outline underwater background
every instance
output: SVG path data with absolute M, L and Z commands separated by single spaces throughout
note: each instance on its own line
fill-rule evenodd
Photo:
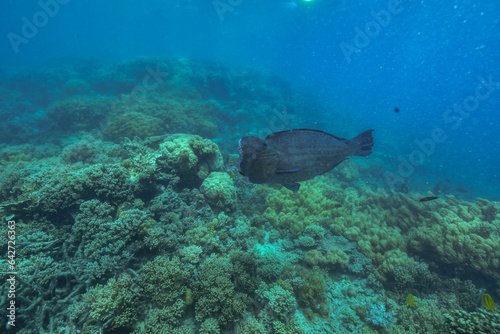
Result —
M 500 314 L 494 303 L 500 300 L 500 83 L 500 5 L 493 1 L 285 1 L 214 0 L 112 1 L 41 0 L 37 1 L 4 1 L 1 6 L 0 79 L 0 199 L 3 283 L 0 288 L 1 332 L 38 333 L 500 333 Z M 324 175 L 302 182 L 297 193 L 275 184 L 250 184 L 238 172 L 238 140 L 245 136 L 265 137 L 275 131 L 309 127 L 348 139 L 374 128 L 374 152 L 368 157 L 351 157 Z

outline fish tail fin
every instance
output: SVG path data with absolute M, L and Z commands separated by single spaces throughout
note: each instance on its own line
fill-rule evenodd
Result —
M 371 129 L 361 133 L 353 139 L 349 141 L 349 145 L 352 149 L 351 155 L 360 156 L 369 156 L 372 152 L 373 144 L 374 146 L 372 132 L 375 130 Z

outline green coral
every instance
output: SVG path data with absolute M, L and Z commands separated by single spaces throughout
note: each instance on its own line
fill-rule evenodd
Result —
M 141 225 L 149 220 L 143 211 L 136 209 L 128 210 L 126 214 L 123 214 L 114 221 L 112 217 L 115 209 L 107 203 L 103 203 L 95 199 L 81 203 L 79 214 L 78 212 L 73 226 L 71 235 L 67 242 L 69 250 L 76 253 L 84 263 L 79 270 L 83 270 L 87 274 L 99 278 L 114 270 L 120 268 L 127 263 L 140 246 L 133 242 L 141 232 Z M 73 248 L 81 244 L 82 249 L 78 251 Z
M 248 314 L 244 319 L 239 331 L 238 330 L 238 334 L 265 334 L 269 333 L 266 330 L 265 326 L 261 323 L 252 315 Z
M 309 271 L 310 270 L 301 269 L 299 273 L 303 281 L 303 285 L 299 288 L 298 293 L 298 300 L 299 304 L 310 309 L 314 312 L 321 315 L 326 315 L 327 311 L 326 302 L 327 302 L 326 293 L 327 288 L 324 273 L 319 270 Z
M 220 332 L 220 328 L 218 322 L 215 318 L 208 318 L 201 324 L 199 332 L 201 334 L 219 334 Z
M 180 296 L 185 294 L 187 287 L 187 282 L 190 276 L 189 272 L 183 263 L 182 264 L 177 256 L 170 259 L 161 256 L 157 256 L 153 261 L 150 261 L 143 266 L 140 276 L 141 278 L 140 284 L 148 298 L 159 304 L 174 300 Z
M 446 332 L 453 334 L 467 334 L 472 333 L 489 334 L 500 333 L 500 313 L 496 312 L 486 311 L 481 309 L 477 312 L 469 312 L 459 309 L 452 309 L 444 314 L 446 321 Z
M 284 289 L 280 285 L 275 285 L 268 291 L 263 294 L 268 300 L 268 307 L 272 312 L 274 316 L 283 321 L 288 319 L 295 310 L 296 308 L 296 300 L 292 292 Z
M 325 255 L 324 255 L 319 251 L 315 249 L 307 251 L 304 257 L 305 261 L 311 266 L 322 265 L 337 265 L 341 268 L 346 268 L 349 263 L 349 258 L 347 254 L 341 250 L 336 248 L 332 248 L 327 251 Z
M 108 115 L 111 105 L 112 99 L 107 97 L 97 96 L 79 95 L 53 103 L 47 110 L 48 117 L 54 122 L 58 130 L 66 132 L 75 132 L 79 130 L 90 130 L 96 128 Z
M 212 172 L 203 182 L 201 185 L 200 190 L 205 196 L 210 205 L 220 210 L 229 210 L 233 208 L 236 202 L 236 191 L 233 180 L 227 173 L 221 172 Z
M 126 113 L 119 114 L 111 118 L 106 125 L 103 132 L 108 138 L 114 141 L 119 141 L 126 138 L 133 139 L 136 137 L 143 139 L 147 137 L 154 136 L 161 134 L 163 130 L 161 122 L 158 118 L 148 115 L 136 112 L 124 112 Z
M 124 326 L 132 325 L 137 319 L 137 309 L 139 305 L 138 293 L 134 293 L 134 282 L 130 276 L 126 275 L 122 275 L 117 279 L 112 278 L 104 285 L 98 285 L 89 289 L 84 295 L 83 299 L 90 311 L 90 317 L 102 324 L 102 328 L 109 329 Z
M 167 137 L 160 147 L 161 156 L 157 158 L 156 163 L 160 170 L 170 173 L 174 173 L 185 186 L 190 187 L 199 187 L 204 179 L 212 172 L 221 170 L 224 165 L 221 153 L 217 145 L 208 139 L 204 139 L 198 136 L 183 134 L 176 134 Z
M 479 273 L 491 279 L 496 281 L 500 280 L 500 229 L 498 221 L 488 222 L 475 218 L 468 222 L 462 219 L 456 212 L 449 209 L 442 209 L 439 217 L 449 217 L 439 223 L 419 227 L 411 235 L 410 247 L 417 253 L 428 258 L 428 254 L 432 254 L 431 260 L 446 266 L 451 264 L 457 274 L 475 272 Z
M 204 261 L 199 272 L 198 279 L 193 286 L 193 292 L 195 299 L 196 320 L 201 321 L 214 316 L 222 325 L 237 321 L 247 307 L 250 301 L 247 295 L 236 291 L 232 276 L 234 272 L 234 267 L 227 257 L 218 257 L 213 254 Z
M 88 94 L 90 90 L 90 86 L 88 82 L 82 79 L 78 78 L 73 78 L 66 81 L 66 82 L 63 87 L 64 90 L 67 96 Z
M 83 170 L 82 172 L 84 180 L 84 185 L 90 190 L 99 198 L 105 198 L 109 200 L 118 199 L 125 200 L 133 198 L 133 190 L 135 189 L 135 185 L 131 181 L 127 170 L 118 164 L 96 164 Z
M 178 299 L 171 305 L 153 309 L 149 312 L 144 324 L 143 328 L 139 328 L 132 333 L 136 334 L 192 334 L 192 331 L 186 326 L 181 326 L 182 318 L 185 308 L 185 304 L 182 299 Z
M 196 245 L 191 245 L 180 250 L 180 254 L 191 263 L 198 263 L 200 259 L 199 257 L 200 255 L 203 251 L 201 247 Z
M 37 255 L 32 255 L 28 258 L 21 258 L 17 265 L 18 272 L 20 277 L 26 281 L 30 281 L 32 285 L 38 288 L 47 287 L 52 278 L 58 274 L 59 268 L 62 266 L 51 257 L 41 253 Z

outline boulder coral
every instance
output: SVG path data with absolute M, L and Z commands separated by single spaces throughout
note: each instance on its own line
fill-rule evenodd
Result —
M 229 210 L 233 208 L 236 203 L 236 192 L 233 180 L 227 173 L 223 172 L 211 172 L 207 178 L 205 178 L 200 188 L 201 193 L 203 193 L 211 206 L 220 210 Z
M 161 156 L 157 157 L 156 164 L 160 170 L 168 173 L 172 173 L 178 177 L 178 181 L 185 187 L 199 187 L 203 181 L 211 172 L 221 170 L 224 165 L 222 155 L 217 145 L 210 140 L 196 135 L 180 134 L 176 134 L 167 137 L 160 145 L 160 150 Z

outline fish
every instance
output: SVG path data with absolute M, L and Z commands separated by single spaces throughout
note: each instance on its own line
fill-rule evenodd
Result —
M 428 197 L 424 197 L 418 200 L 418 201 L 423 202 L 431 201 L 439 198 L 435 196 L 430 196 Z
M 341 138 L 323 131 L 311 129 L 292 129 L 269 134 L 265 139 L 252 136 L 245 136 L 238 141 L 239 159 L 238 171 L 248 181 L 255 184 L 265 184 L 270 183 L 280 184 L 290 190 L 295 191 L 299 190 L 300 185 L 298 182 L 305 181 L 326 173 L 330 171 L 350 156 L 369 156 L 372 152 L 373 143 L 372 129 L 363 132 L 351 140 Z

